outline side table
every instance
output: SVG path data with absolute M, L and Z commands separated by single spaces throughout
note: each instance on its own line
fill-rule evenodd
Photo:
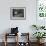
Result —
M 18 33 L 13 34 L 7 33 L 5 35 L 5 46 L 7 46 L 8 42 L 7 41 L 8 36 L 7 38 L 8 35 L 10 39 L 10 36 L 16 36 L 16 40 L 15 38 L 16 42 L 16 45 L 14 46 L 18 46 Z

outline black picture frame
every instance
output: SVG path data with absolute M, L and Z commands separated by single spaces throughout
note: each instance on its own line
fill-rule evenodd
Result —
M 11 7 L 10 10 L 10 19 L 13 20 L 23 20 L 24 19 L 25 21 L 26 17 L 26 8 L 24 7 Z

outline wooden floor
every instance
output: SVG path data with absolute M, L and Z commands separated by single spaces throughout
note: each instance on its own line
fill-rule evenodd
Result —
M 11 42 L 10 44 L 9 42 L 7 46 L 15 46 L 15 42 L 13 43 Z M 29 43 L 32 45 L 29 46 L 37 46 L 37 43 L 31 42 L 33 43 Z M 2 44 L 0 41 L 0 46 L 4 46 L 4 45 L 3 41 Z M 46 44 L 45 42 L 44 45 L 41 46 L 46 46 Z

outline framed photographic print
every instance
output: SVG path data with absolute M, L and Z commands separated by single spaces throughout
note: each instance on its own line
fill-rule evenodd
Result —
M 26 8 L 24 7 L 11 7 L 10 12 L 10 19 L 13 20 L 21 20 L 26 19 Z

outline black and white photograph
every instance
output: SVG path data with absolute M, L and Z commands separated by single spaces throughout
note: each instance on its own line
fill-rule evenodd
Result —
M 10 12 L 10 19 L 12 20 L 16 20 L 19 19 L 17 20 L 21 19 L 19 20 L 26 19 L 26 11 L 25 7 L 11 7 Z

